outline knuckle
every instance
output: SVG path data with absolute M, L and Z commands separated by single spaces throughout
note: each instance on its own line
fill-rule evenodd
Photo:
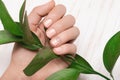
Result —
M 68 20 L 72 20 L 72 21 L 75 25 L 76 20 L 74 16 L 69 14 L 66 16 L 70 19 Z
M 49 15 L 49 17 L 54 18 L 58 17 L 58 14 L 54 13 L 53 13 Z
M 75 53 L 77 50 L 77 48 L 75 44 L 69 44 L 64 47 L 64 52 L 69 53 Z
M 59 28 L 60 26 L 62 28 L 64 25 L 60 22 L 57 24 Z
M 38 11 L 38 6 L 34 8 L 33 9 L 33 10 L 31 11 L 36 12 Z
M 52 26 L 56 29 L 59 28 L 63 28 L 64 24 L 61 22 L 57 22 Z
M 80 34 L 80 29 L 79 31 L 78 27 L 73 27 L 73 28 L 75 31 L 78 37 Z
M 60 4 L 59 4 L 55 7 L 57 7 L 64 11 L 65 13 L 66 11 L 66 7 L 64 5 Z
M 73 45 L 73 50 L 74 48 L 73 52 L 74 54 L 77 50 L 77 47 L 74 43 Z
M 65 45 L 63 49 L 63 52 L 66 53 L 69 51 L 70 51 L 68 47 L 68 45 Z

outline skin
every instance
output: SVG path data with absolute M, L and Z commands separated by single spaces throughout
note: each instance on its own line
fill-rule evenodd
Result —
M 79 31 L 78 28 L 74 27 L 75 21 L 74 17 L 70 15 L 68 15 L 64 16 L 66 12 L 66 8 L 62 5 L 56 5 L 55 7 L 55 2 L 52 0 L 51 1 L 43 5 L 37 7 L 33 9 L 31 13 L 30 13 L 28 17 L 30 29 L 36 34 L 44 45 L 46 45 L 46 41 L 45 36 L 46 34 L 49 39 L 50 39 L 50 44 L 53 48 L 53 51 L 58 55 L 63 55 L 68 53 L 74 55 L 74 54 L 76 51 L 76 47 L 71 41 L 75 40 L 78 36 L 79 35 Z M 36 54 L 36 52 L 34 51 L 30 51 L 21 47 L 19 44 L 15 43 L 10 64 L 7 69 L 3 75 L 0 80 L 45 80 L 48 76 L 57 71 L 63 69 L 67 67 L 68 65 L 67 63 L 60 59 L 55 59 L 51 61 L 44 67 L 32 76 L 30 77 L 26 76 L 23 72 L 23 69 L 26 67 Z M 47 29 L 45 33 L 44 28 L 44 27 Z M 71 34 L 73 35 L 68 35 Z M 43 18 L 45 19 L 42 19 Z

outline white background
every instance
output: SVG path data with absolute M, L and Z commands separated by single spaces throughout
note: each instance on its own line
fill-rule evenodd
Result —
M 81 33 L 79 37 L 75 42 L 75 43 L 78 47 L 78 49 L 77 53 L 78 53 L 86 59 L 95 69 L 96 70 L 108 76 L 109 76 L 108 72 L 105 69 L 103 65 L 102 58 L 103 50 L 106 43 L 110 37 L 118 31 L 120 30 L 120 0 L 55 0 L 57 4 L 63 4 L 66 6 L 67 10 L 67 14 L 72 14 L 76 19 L 76 23 L 75 25 L 80 29 Z M 9 64 L 12 50 L 13 46 L 13 44 L 8 44 L 4 45 L 0 45 L 0 76 L 1 76 Z M 18 19 L 18 17 L 19 9 L 23 1 L 24 0 L 3 0 L 9 9 L 11 16 L 12 14 L 13 19 L 17 21 Z M 33 7 L 44 3 L 48 1 L 46 0 L 27 0 L 27 8 L 28 14 L 29 14 Z M 104 79 L 100 77 L 95 75 L 87 75 L 81 74 L 80 78 L 78 79 L 83 80 L 102 80 Z M 120 78 L 120 69 L 119 71 L 120 63 L 120 59 L 119 59 L 113 71 L 114 77 L 115 75 L 115 80 L 119 80 Z M 0 29 L 2 29 L 2 25 L 0 23 Z

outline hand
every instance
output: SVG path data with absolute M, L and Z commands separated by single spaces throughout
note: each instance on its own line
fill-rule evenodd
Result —
M 31 31 L 33 31 L 39 38 L 44 45 L 46 44 L 45 34 L 49 37 L 51 46 L 53 47 L 53 51 L 58 55 L 63 55 L 68 53 L 73 54 L 76 52 L 76 47 L 71 41 L 76 39 L 79 34 L 79 30 L 75 27 L 73 26 L 75 22 L 75 20 L 73 16 L 69 15 L 64 16 L 64 15 L 66 11 L 65 7 L 62 5 L 56 5 L 55 7 L 55 2 L 52 0 L 52 1 L 48 3 L 37 7 L 33 9 L 33 10 L 28 17 L 30 27 Z M 47 65 L 32 76 L 30 77 L 25 76 L 23 72 L 23 69 L 26 67 L 36 54 L 36 52 L 34 51 L 30 51 L 21 47 L 19 44 L 15 44 L 15 47 L 14 47 L 12 56 L 10 64 L 8 68 L 2 77 L 1 80 L 44 80 L 50 75 L 55 72 L 64 68 L 68 66 L 68 64 L 62 60 L 60 59 L 55 59 L 49 62 Z M 44 28 L 44 27 L 48 29 L 47 30 L 45 33 Z

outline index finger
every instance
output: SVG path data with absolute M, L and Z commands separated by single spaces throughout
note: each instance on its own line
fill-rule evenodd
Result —
M 36 24 L 37 26 L 43 16 L 47 15 L 52 9 L 55 5 L 55 4 L 54 0 L 51 0 L 51 1 L 43 5 L 41 5 L 37 7 L 35 7 L 29 15 L 28 17 L 30 29 L 33 31 L 35 31 L 37 27 Z

